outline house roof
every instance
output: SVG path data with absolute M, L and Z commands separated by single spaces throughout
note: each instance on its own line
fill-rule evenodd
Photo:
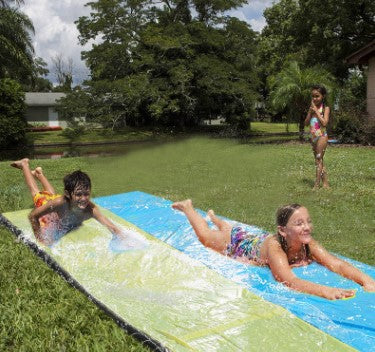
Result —
M 345 59 L 346 62 L 350 64 L 366 64 L 368 61 L 370 57 L 375 56 L 375 38 L 374 40 L 357 51 L 350 55 Z
M 25 102 L 27 106 L 55 106 L 56 104 L 56 100 L 66 96 L 66 94 L 65 93 L 55 92 L 46 93 L 32 92 L 26 92 L 25 95 Z

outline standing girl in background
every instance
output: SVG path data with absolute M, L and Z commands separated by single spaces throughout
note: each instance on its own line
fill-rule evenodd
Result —
M 327 92 L 325 87 L 320 85 L 316 85 L 312 87 L 311 95 L 312 99 L 311 103 L 305 122 L 306 126 L 310 125 L 310 134 L 316 167 L 316 178 L 314 186 L 314 190 L 320 187 L 320 183 L 322 180 L 324 188 L 329 188 L 327 173 L 323 163 L 323 158 L 328 142 L 328 136 L 326 131 L 326 127 L 329 121 L 330 109 L 325 103 L 325 99 Z

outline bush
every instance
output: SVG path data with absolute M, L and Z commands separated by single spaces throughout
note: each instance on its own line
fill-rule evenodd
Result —
M 26 143 L 26 135 L 27 125 L 24 113 L 26 107 L 24 101 L 24 94 L 20 85 L 16 81 L 9 79 L 1 79 L 0 82 L 0 148 L 5 149 L 12 148 L 23 149 L 19 147 L 24 147 Z
M 367 117 L 363 119 L 362 127 L 363 126 L 362 144 L 371 145 L 375 145 L 375 118 L 374 118 Z
M 347 143 L 352 144 L 356 143 L 368 145 L 375 145 L 375 119 L 364 115 L 357 111 L 340 111 L 335 114 L 334 122 L 331 127 L 333 133 L 341 143 Z

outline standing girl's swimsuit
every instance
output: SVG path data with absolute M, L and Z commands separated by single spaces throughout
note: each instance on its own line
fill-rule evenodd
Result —
M 270 234 L 265 231 L 253 228 L 243 225 L 232 227 L 231 234 L 231 242 L 228 246 L 224 254 L 232 258 L 244 256 L 251 260 L 259 262 L 260 260 L 260 248 L 264 241 Z
M 316 143 L 320 137 L 324 137 L 327 136 L 326 128 L 322 126 L 321 126 L 320 122 L 318 118 L 314 116 L 315 117 L 311 117 L 310 122 L 310 129 L 311 139 L 312 143 Z M 324 104 L 321 104 L 320 109 L 319 107 L 319 112 L 323 117 L 324 113 Z

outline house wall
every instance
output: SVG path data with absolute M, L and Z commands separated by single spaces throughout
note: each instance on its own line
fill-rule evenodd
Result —
M 26 110 L 25 116 L 28 123 L 35 124 L 41 124 L 46 126 L 53 127 L 59 126 L 63 128 L 67 128 L 67 121 L 59 119 L 58 114 L 53 107 L 43 106 L 29 106 Z
M 369 59 L 368 66 L 368 70 L 367 89 L 367 111 L 369 115 L 375 118 L 375 56 L 374 56 Z
M 38 106 L 34 106 L 30 107 L 27 107 L 25 115 L 26 117 L 27 122 L 31 123 L 31 124 L 35 123 L 47 125 L 48 127 L 48 107 Z

